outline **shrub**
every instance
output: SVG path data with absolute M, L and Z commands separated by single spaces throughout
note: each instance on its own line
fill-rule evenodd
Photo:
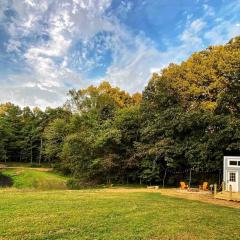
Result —
M 102 184 L 103 185 L 98 184 L 95 182 L 85 182 L 81 180 L 75 179 L 71 179 L 67 181 L 67 185 L 66 183 L 68 189 L 75 190 L 87 189 L 98 188 L 103 188 L 106 186 Z

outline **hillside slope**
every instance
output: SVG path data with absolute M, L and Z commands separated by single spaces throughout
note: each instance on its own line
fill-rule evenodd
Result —
M 25 188 L 30 189 L 39 189 L 43 190 L 58 189 L 66 189 L 66 183 L 68 178 L 64 176 L 58 174 L 52 171 L 47 171 L 43 168 L 44 169 L 39 169 L 20 167 L 16 167 L 18 168 L 9 168 L 3 169 L 0 171 L 4 176 L 9 178 L 9 186 L 16 188 L 23 189 Z

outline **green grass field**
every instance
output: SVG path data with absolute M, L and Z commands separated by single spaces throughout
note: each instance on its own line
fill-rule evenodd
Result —
M 0 240 L 56 239 L 111 240 L 156 240 L 160 239 L 167 240 L 174 239 L 178 240 L 193 239 L 220 239 L 225 240 L 240 239 L 240 209 L 228 208 L 195 201 L 187 200 L 164 196 L 157 192 L 148 192 L 140 188 L 130 189 L 134 186 L 128 186 L 123 190 L 117 186 L 112 189 L 103 189 L 81 190 L 72 191 L 66 190 L 66 182 L 68 178 L 53 172 L 40 169 L 22 167 L 20 168 L 2 169 L 1 172 L 12 179 L 12 187 L 0 189 Z
M 0 240 L 31 239 L 41 240 L 52 239 L 66 239 L 73 240 L 77 239 L 102 240 L 135 240 L 146 239 L 150 240 L 191 239 L 214 239 L 231 240 L 240 239 L 240 210 L 231 208 L 217 206 L 199 202 L 163 196 L 159 193 L 155 192 L 134 192 L 94 190 L 68 191 L 69 190 L 49 191 L 37 191 L 11 190 L 8 189 L 4 190 L 0 190 Z
M 30 189 L 39 189 L 43 190 L 58 189 L 66 189 L 66 180 L 69 178 L 60 175 L 53 172 L 44 171 L 40 171 L 35 169 L 26 168 L 22 167 L 24 168 L 19 168 L 7 169 L 1 170 L 1 173 L 11 178 L 13 183 L 12 187 L 16 188 L 25 189 L 25 188 Z

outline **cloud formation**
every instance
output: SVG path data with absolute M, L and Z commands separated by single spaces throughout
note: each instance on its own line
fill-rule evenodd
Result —
M 170 29 L 157 29 L 158 25 L 153 21 L 160 21 L 159 16 L 155 18 L 154 14 L 159 15 L 163 5 L 159 4 L 159 13 L 151 7 L 151 1 L 143 1 L 141 6 L 136 6 L 136 1 L 119 1 L 119 5 L 109 0 L 24 0 L 1 0 L 0 5 L 0 36 L 4 42 L 0 48 L 0 66 L 4 69 L 0 75 L 0 102 L 11 101 L 22 106 L 26 105 L 43 107 L 50 106 L 54 107 L 60 105 L 64 102 L 69 88 L 79 88 L 105 80 L 130 92 L 142 91 L 153 71 L 158 71 L 172 62 L 179 62 L 185 59 L 193 52 L 199 50 L 211 44 L 221 44 L 240 33 L 240 18 L 237 13 L 240 9 L 239 1 L 231 1 L 218 8 L 207 3 L 197 4 L 202 13 L 198 16 L 193 12 L 181 11 L 181 18 L 176 18 L 173 26 L 169 26 Z M 130 20 L 131 15 L 137 22 L 139 11 L 142 11 L 143 22 L 139 22 L 136 27 Z M 144 24 L 149 21 L 153 22 L 148 24 L 154 28 L 150 31 Z M 155 36 L 154 33 L 160 31 L 161 38 Z M 174 38 L 170 38 L 170 31 L 174 31 Z M 144 13 L 143 9 L 149 9 Z M 163 43 L 160 47 L 159 41 Z

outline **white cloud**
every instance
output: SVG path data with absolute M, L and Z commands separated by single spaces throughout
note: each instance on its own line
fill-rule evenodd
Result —
M 202 19 L 197 19 L 191 22 L 192 23 L 187 24 L 186 28 L 181 35 L 180 38 L 183 42 L 188 42 L 192 44 L 202 45 L 202 40 L 200 36 L 200 33 L 206 25 L 206 22 Z
M 120 86 L 122 88 L 132 93 L 137 91 L 141 91 L 146 84 L 150 77 L 152 73 L 151 69 L 159 69 L 163 67 L 167 59 L 163 59 L 163 55 L 155 48 L 151 42 L 144 38 L 140 36 L 133 38 L 135 42 L 131 44 L 135 47 L 133 48 L 129 48 L 123 45 L 121 40 L 114 45 L 114 60 L 112 65 L 107 69 L 107 73 L 105 79 L 114 85 Z
M 185 28 L 179 36 L 180 44 L 176 46 L 168 45 L 167 51 L 160 51 L 156 49 L 153 43 L 142 37 L 135 37 L 135 44 L 134 42 L 135 49 L 125 48 L 120 41 L 115 44 L 115 54 L 113 64 L 107 69 L 107 75 L 105 79 L 115 85 L 117 85 L 131 92 L 141 91 L 150 78 L 153 72 L 158 72 L 172 62 L 177 63 L 185 59 L 194 52 L 202 49 L 210 44 L 223 44 L 236 35 L 240 34 L 240 28 L 235 24 L 229 21 L 224 21 L 220 20 L 221 24 L 217 24 L 207 30 L 207 24 L 204 18 L 200 18 L 190 21 L 189 17 L 185 27 Z M 129 36 L 131 40 L 134 38 Z M 98 79 L 99 83 L 102 79 Z M 207 45 L 205 44 L 207 39 Z
M 12 19 L 9 23 L 5 25 L 6 30 L 11 37 L 6 46 L 7 52 L 16 52 L 30 70 L 31 74 L 27 76 L 18 77 L 14 74 L 8 77 L 8 83 L 13 82 L 17 88 L 10 85 L 4 88 L 4 92 L 9 92 L 9 94 L 1 93 L 1 101 L 12 101 L 21 104 L 37 105 L 41 107 L 48 105 L 53 106 L 58 100 L 58 104 L 63 103 L 63 99 L 62 94 L 66 94 L 67 88 L 65 85 L 78 84 L 79 87 L 82 84 L 81 75 L 74 72 L 68 68 L 68 59 L 67 54 L 73 42 L 79 39 L 86 41 L 100 31 L 109 30 L 113 29 L 111 22 L 104 19 L 103 13 L 112 1 L 107 0 L 97 1 L 99 0 L 88 1 L 80 0 L 64 1 L 42 0 L 41 2 L 32 0 L 21 1 L 17 0 L 13 0 L 11 6 L 3 5 L 3 12 L 8 6 L 16 12 L 16 17 Z M 33 38 L 44 34 L 48 37 L 47 41 L 28 41 L 25 45 L 26 50 L 22 53 L 19 49 L 23 43 L 24 37 Z M 60 58 L 56 63 L 55 58 Z
M 0 3 L 0 21 L 2 21 L 5 17 L 5 10 L 7 9 L 8 5 L 8 0 L 1 0 Z
M 238 24 L 233 24 L 228 21 L 221 21 L 221 23 L 213 27 L 209 30 L 204 33 L 204 38 L 208 40 L 210 45 L 216 45 L 224 43 L 228 41 L 232 38 L 238 35 L 240 35 L 240 27 L 236 25 Z
M 19 47 L 20 48 L 21 46 L 21 42 L 17 40 L 11 39 L 10 39 L 6 45 L 6 51 L 9 52 L 15 52 L 20 53 Z
M 210 16 L 214 16 L 215 15 L 215 11 L 214 11 L 213 7 L 212 7 L 207 4 L 203 4 L 204 12 L 205 10 L 205 15 Z
M 5 88 L 1 87 L 0 90 L 0 94 L 2 99 L 6 99 L 6 100 L 19 105 L 23 107 L 27 105 L 31 107 L 40 106 L 41 108 L 45 108 L 47 106 L 51 103 L 51 107 L 55 107 L 59 106 L 59 103 L 63 102 L 65 99 L 65 91 L 62 89 L 57 89 L 58 93 L 57 93 L 53 91 L 42 89 L 37 86 L 19 86 L 15 87 L 9 87 Z
M 16 17 L 12 17 L 11 21 L 4 25 L 11 39 L 6 44 L 6 50 L 11 53 L 15 52 L 24 63 L 27 69 L 25 73 L 9 75 L 0 90 L 0 100 L 13 102 L 22 105 L 39 106 L 43 108 L 48 105 L 57 106 L 64 102 L 68 88 L 72 86 L 81 87 L 104 80 L 131 92 L 141 91 L 146 84 L 153 72 L 158 71 L 172 62 L 179 62 L 185 59 L 193 52 L 201 49 L 210 44 L 221 44 L 240 33 L 239 23 L 232 19 L 226 20 L 224 13 L 219 14 L 208 4 L 202 5 L 205 11 L 204 15 L 196 19 L 193 14 L 188 13 L 185 27 L 177 37 L 178 45 L 171 45 L 171 41 L 168 41 L 167 50 L 159 50 L 152 41 L 143 34 L 136 35 L 127 27 L 121 24 L 113 14 L 104 14 L 111 4 L 111 0 L 43 0 L 39 1 L 35 0 L 13 0 L 9 7 L 9 1 L 1 0 L 0 5 L 0 22 L 4 17 L 4 9 L 11 8 L 16 12 Z M 107 68 L 105 76 L 91 80 L 87 79 L 85 72 L 90 71 L 97 66 L 102 66 L 102 56 L 107 50 L 111 51 L 112 63 Z M 128 13 L 134 6 L 128 1 L 122 1 L 119 10 L 122 14 Z M 231 3 L 227 8 L 231 13 L 238 8 Z M 216 18 L 211 27 L 207 23 L 207 18 Z M 80 42 L 82 48 L 71 50 L 75 45 Z M 34 40 L 25 42 L 25 38 Z
M 143 36 L 132 37 L 128 32 L 122 32 L 123 36 L 127 34 L 130 42 L 135 41 L 131 43 L 135 48 L 129 48 L 122 44 L 123 41 L 117 39 L 114 45 L 114 60 L 112 65 L 108 69 L 105 79 L 111 83 L 119 86 L 131 92 L 141 91 L 147 83 L 153 72 L 158 72 L 172 62 L 180 62 L 196 50 L 203 45 L 203 41 L 199 35 L 206 25 L 205 21 L 202 19 L 198 19 L 188 22 L 183 32 L 179 36 L 179 40 L 182 42 L 177 46 L 169 46 L 166 51 L 159 51 L 150 40 Z

